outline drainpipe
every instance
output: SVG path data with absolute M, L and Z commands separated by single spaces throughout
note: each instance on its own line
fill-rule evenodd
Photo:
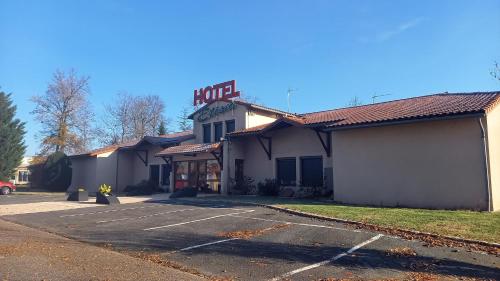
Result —
M 478 120 L 481 131 L 482 145 L 484 159 L 485 167 L 485 173 L 487 189 L 487 200 L 488 208 L 487 206 L 489 212 L 493 211 L 492 202 L 492 198 L 491 179 L 490 170 L 489 159 L 488 138 L 485 127 L 483 123 L 483 118 L 485 117 L 479 117 Z

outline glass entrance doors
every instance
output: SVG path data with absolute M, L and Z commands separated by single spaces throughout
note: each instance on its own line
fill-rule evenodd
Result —
M 175 190 L 187 187 L 195 187 L 201 192 L 213 193 L 214 192 L 220 192 L 220 177 L 221 173 L 219 163 L 215 160 L 198 160 L 194 161 L 180 161 L 174 163 L 175 171 L 174 170 L 175 178 Z

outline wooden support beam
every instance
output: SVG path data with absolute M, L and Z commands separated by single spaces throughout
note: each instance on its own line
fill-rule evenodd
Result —
M 331 157 L 331 132 L 324 132 L 316 129 L 313 131 L 315 131 L 325 151 L 327 155 L 327 157 Z M 321 134 L 323 133 L 325 135 L 326 139 L 326 142 L 323 138 Z
M 145 165 L 146 166 L 148 166 L 148 151 L 146 150 L 134 150 L 135 153 L 138 157 Z M 145 153 L 145 157 L 144 157 L 138 152 L 143 152 Z
M 271 160 L 272 156 L 272 139 L 271 137 L 267 137 L 256 135 L 258 136 L 256 136 L 261 146 L 267 155 L 269 160 Z M 267 148 L 265 145 L 262 139 L 267 140 Z
M 211 152 L 211 153 L 218 162 L 222 171 L 223 167 L 223 154 L 222 150 L 218 153 L 214 151 Z

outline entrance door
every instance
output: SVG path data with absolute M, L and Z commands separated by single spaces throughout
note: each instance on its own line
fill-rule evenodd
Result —
M 161 185 L 164 186 L 168 186 L 170 185 L 170 181 L 171 165 L 169 164 L 162 164 L 161 169 Z
M 237 183 L 243 182 L 244 172 L 244 160 L 242 159 L 235 159 L 235 179 Z
M 159 185 L 160 183 L 160 174 L 159 165 L 150 165 L 150 181 Z

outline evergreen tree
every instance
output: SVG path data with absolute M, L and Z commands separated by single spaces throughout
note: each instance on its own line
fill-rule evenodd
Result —
M 167 134 L 166 126 L 165 125 L 165 121 L 161 121 L 158 131 L 158 135 L 163 135 Z
M 192 121 L 188 118 L 189 114 L 189 113 L 187 108 L 183 108 L 182 112 L 181 110 L 181 114 L 178 118 L 178 126 L 180 131 L 183 131 L 192 130 Z
M 12 175 L 16 167 L 20 165 L 26 149 L 23 141 L 25 132 L 24 128 L 25 124 L 18 119 L 15 119 L 16 107 L 12 103 L 10 95 L 0 91 L 0 153 L 1 157 L 0 162 L 0 180 L 7 181 Z

